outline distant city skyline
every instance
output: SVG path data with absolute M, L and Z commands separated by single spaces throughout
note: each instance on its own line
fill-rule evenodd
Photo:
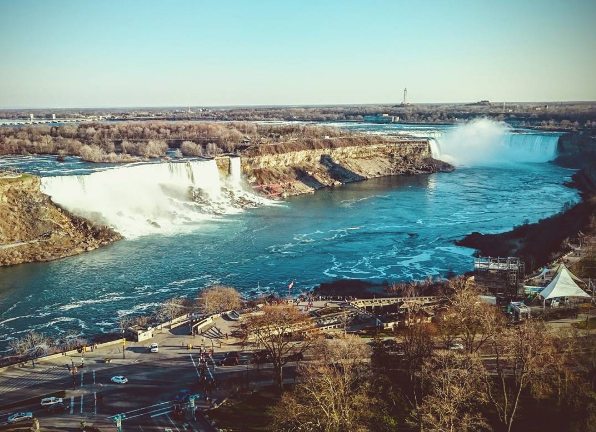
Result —
M 133 1 L 119 2 L 112 0 L 99 2 L 22 0 L 0 2 L 0 108 L 67 108 L 312 105 L 401 103 L 406 86 L 410 103 L 452 103 L 484 100 L 516 102 L 596 101 L 596 30 L 596 2 L 588 0 L 460 1 L 269 1 Z

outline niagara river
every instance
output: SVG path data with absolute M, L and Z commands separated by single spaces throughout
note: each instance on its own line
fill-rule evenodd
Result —
M 472 270 L 472 250 L 455 246 L 453 242 L 471 232 L 496 233 L 558 213 L 568 203 L 578 202 L 578 192 L 563 185 L 574 172 L 549 163 L 556 155 L 557 134 L 515 130 L 495 122 L 481 121 L 464 126 L 344 124 L 339 126 L 367 133 L 406 134 L 432 139 L 433 155 L 457 166 L 453 173 L 378 178 L 274 202 L 261 198 L 242 184 L 237 165 L 230 179 L 220 179 L 213 162 L 200 160 L 184 163 L 158 163 L 127 166 L 92 165 L 70 157 L 63 164 L 44 156 L 8 157 L 0 161 L 0 167 L 11 167 L 42 176 L 42 189 L 59 204 L 78 214 L 108 224 L 125 235 L 126 239 L 95 251 L 51 262 L 26 264 L 0 269 L 0 350 L 6 349 L 7 340 L 32 329 L 54 336 L 73 329 L 87 335 L 115 330 L 119 318 L 128 314 L 149 313 L 165 299 L 175 296 L 195 297 L 200 289 L 216 283 L 232 285 L 248 296 L 271 292 L 286 292 L 288 283 L 293 280 L 296 293 L 334 279 L 363 279 L 373 281 L 419 280 Z M 186 201 L 183 192 L 192 184 L 206 193 L 203 201 Z M 243 206 L 234 205 L 241 196 Z

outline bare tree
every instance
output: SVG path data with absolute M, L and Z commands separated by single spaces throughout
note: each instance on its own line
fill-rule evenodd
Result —
M 491 341 L 490 346 L 491 354 L 494 358 L 494 368 L 489 366 L 489 373 L 485 375 L 486 379 L 486 391 L 505 430 L 510 431 L 517 413 L 521 395 L 524 390 L 529 389 L 544 394 L 551 392 L 553 387 L 548 384 L 559 374 L 557 372 L 564 363 L 564 359 L 557 348 L 557 338 L 543 323 L 535 320 L 529 320 L 515 327 L 502 327 L 498 333 Z
M 421 379 L 425 384 L 426 393 L 416 414 L 419 418 L 417 422 L 425 432 L 464 432 L 488 429 L 488 425 L 480 411 L 480 406 L 487 402 L 484 390 L 483 382 L 484 368 L 478 356 L 465 356 L 449 351 L 442 351 L 426 361 L 421 370 Z
M 203 151 L 202 146 L 201 146 L 190 141 L 185 141 L 181 144 L 180 149 L 181 153 L 186 156 L 203 156 Z
M 167 300 L 161 304 L 156 313 L 157 318 L 161 320 L 171 321 L 182 313 L 183 313 L 186 308 L 185 304 L 185 300 L 181 298 L 173 298 Z
M 369 422 L 375 409 L 375 401 L 369 393 L 368 368 L 367 362 L 370 355 L 369 348 L 362 339 L 354 336 L 346 336 L 345 338 L 323 342 L 317 345 L 318 361 L 299 366 L 300 381 L 293 392 L 284 394 L 280 402 L 273 410 L 274 430 L 287 431 L 362 431 L 371 430 Z
M 96 146 L 85 145 L 80 148 L 79 153 L 81 159 L 91 162 L 103 162 L 106 156 L 103 150 Z
M 222 149 L 216 144 L 212 142 L 211 142 L 207 144 L 206 149 L 206 154 L 209 156 L 216 156 L 222 153 Z
M 254 341 L 267 351 L 272 361 L 275 375 L 275 381 L 279 387 L 283 389 L 283 367 L 288 361 L 288 355 L 304 352 L 311 345 L 312 337 L 303 337 L 305 331 L 312 328 L 312 320 L 293 306 L 284 304 L 263 306 L 262 310 L 247 317 L 244 324 L 246 342 Z
M 215 285 L 199 292 L 198 305 L 201 311 L 206 314 L 213 314 L 240 308 L 242 303 L 240 294 L 235 288 L 219 285 Z
M 28 332 L 26 335 L 19 339 L 12 339 L 9 343 L 9 347 L 18 355 L 22 357 L 30 358 L 34 367 L 35 365 L 35 360 L 41 356 L 46 355 L 51 346 L 50 339 L 42 334 L 34 332 Z
M 75 331 L 70 331 L 63 337 L 62 350 L 66 351 L 79 348 L 84 346 L 87 344 L 87 340 L 85 338 L 81 337 L 79 333 Z
M 420 323 L 408 327 L 404 332 L 402 345 L 403 353 L 403 361 L 408 371 L 410 377 L 410 381 L 414 381 L 416 372 L 420 369 L 425 361 L 433 355 L 433 350 L 434 346 L 433 337 L 436 332 L 435 327 L 430 324 Z
M 450 285 L 454 292 L 450 299 L 450 304 L 448 309 L 443 315 L 440 325 L 441 334 L 445 342 L 450 343 L 457 337 L 461 338 L 464 347 L 470 353 L 478 352 L 493 336 L 502 325 L 502 316 L 495 307 L 482 301 L 479 297 L 479 292 L 477 288 L 463 278 L 451 280 Z
M 166 142 L 162 140 L 149 140 L 145 146 L 141 149 L 141 155 L 145 157 L 159 157 L 165 155 L 168 148 L 168 146 Z

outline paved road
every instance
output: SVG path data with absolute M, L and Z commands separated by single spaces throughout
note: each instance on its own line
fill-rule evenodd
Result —
M 198 378 L 198 351 L 173 347 L 169 352 L 147 353 L 143 362 L 134 359 L 130 364 L 112 365 L 87 361 L 85 367 L 78 370 L 74 382 L 66 366 L 51 365 L 40 366 L 26 374 L 16 374 L 12 377 L 5 377 L 2 381 L 3 388 L 10 391 L 0 396 L 0 423 L 4 423 L 9 414 L 18 411 L 32 411 L 42 425 L 54 425 L 65 422 L 78 425 L 81 419 L 87 419 L 89 425 L 95 419 L 107 419 L 115 415 L 124 413 L 127 417 L 123 423 L 125 430 L 162 431 L 168 428 L 178 432 L 189 430 L 201 432 L 214 430 L 198 413 L 194 419 L 187 414 L 181 418 L 174 417 L 172 402 L 181 390 L 185 389 L 192 393 L 199 393 L 201 389 Z M 211 364 L 209 370 L 219 384 L 212 397 L 221 398 L 232 389 L 246 385 L 249 379 L 256 385 L 260 381 L 271 381 L 271 367 L 263 364 L 258 368 L 248 364 L 233 366 L 216 366 Z M 58 391 L 65 391 L 66 409 L 62 412 L 50 412 L 39 405 L 40 397 Z M 32 386 L 35 399 L 9 408 L 5 406 L 16 400 L 10 396 L 22 394 L 24 386 Z M 128 384 L 112 383 L 111 378 L 117 375 L 127 376 Z M 285 376 L 292 379 L 295 375 L 293 366 L 287 366 Z M 225 355 L 221 352 L 215 355 L 216 362 Z M 248 360 L 248 355 L 242 355 L 241 360 Z

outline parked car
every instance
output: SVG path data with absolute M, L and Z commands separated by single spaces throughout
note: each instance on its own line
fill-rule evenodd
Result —
M 461 343 L 455 342 L 453 343 L 451 343 L 448 348 L 451 350 L 463 350 L 464 348 L 464 347 Z
M 47 406 L 51 406 L 57 404 L 63 404 L 63 400 L 62 398 L 54 397 L 49 397 L 41 399 L 41 406 L 45 407 Z
M 111 381 L 118 384 L 124 384 L 128 382 L 128 380 L 126 377 L 122 376 L 115 376 L 111 378 Z
M 11 415 L 7 418 L 8 423 L 14 423 L 26 420 L 30 420 L 34 418 L 32 412 L 18 412 L 20 413 L 15 413 Z
M 158 343 L 152 343 L 150 346 L 150 352 L 152 353 L 156 353 L 160 350 L 159 349 Z

